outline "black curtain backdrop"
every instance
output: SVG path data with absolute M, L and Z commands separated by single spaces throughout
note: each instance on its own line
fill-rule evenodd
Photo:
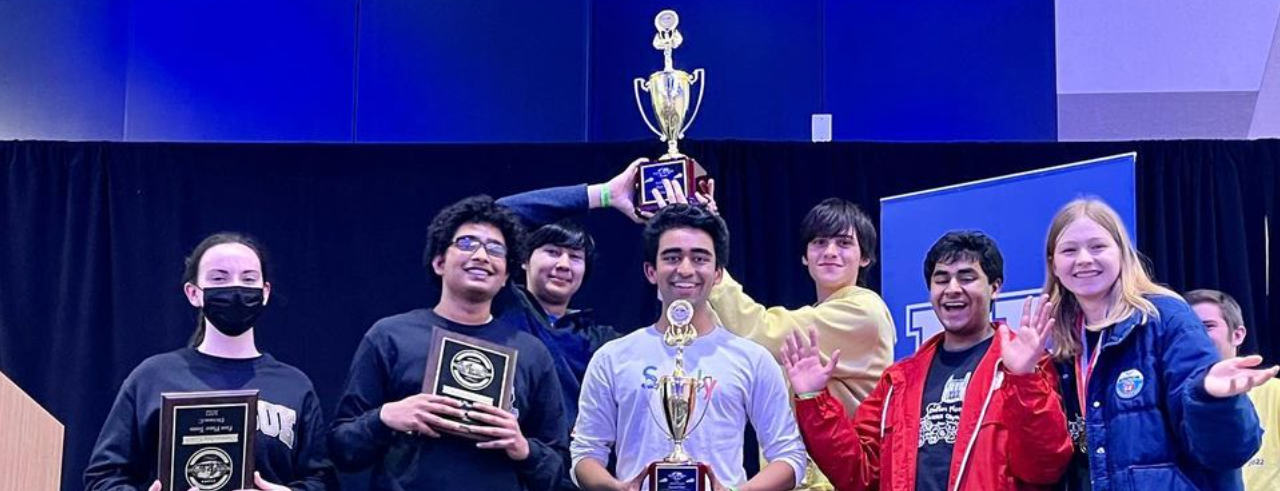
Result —
M 428 222 L 440 207 L 470 194 L 498 196 L 539 187 L 606 180 L 637 156 L 657 156 L 663 147 L 655 142 L 596 144 L 434 145 L 164 144 L 0 142 L 0 368 L 66 425 L 63 490 L 78 490 L 89 452 L 122 380 L 145 357 L 184 345 L 196 318 L 179 290 L 183 256 L 205 235 L 225 229 L 258 235 L 271 252 L 273 302 L 258 326 L 258 346 L 311 376 L 328 411 L 332 411 L 357 342 L 376 318 L 435 303 L 419 261 Z M 801 264 L 796 229 L 805 212 L 823 197 L 840 196 L 858 203 L 877 220 L 882 197 L 1131 151 L 1138 152 L 1139 245 L 1151 260 L 1157 279 L 1178 290 L 1206 287 L 1223 289 L 1240 299 L 1250 331 L 1247 346 L 1276 362 L 1280 343 L 1270 326 L 1280 313 L 1268 297 L 1267 278 L 1276 271 L 1263 223 L 1276 210 L 1276 167 L 1280 162 L 1280 140 L 1008 144 L 685 142 L 684 151 L 696 157 L 716 178 L 719 203 L 733 234 L 729 269 L 763 302 L 796 306 L 811 302 L 814 290 Z M 625 331 L 650 322 L 657 316 L 653 290 L 642 278 L 639 228 L 613 211 L 597 211 L 584 221 L 599 241 L 599 262 L 575 304 L 596 307 L 604 319 Z M 999 210 L 947 209 L 937 213 L 993 213 Z M 878 290 L 880 271 L 872 268 L 868 283 Z M 1026 232 L 1043 237 L 1045 228 Z

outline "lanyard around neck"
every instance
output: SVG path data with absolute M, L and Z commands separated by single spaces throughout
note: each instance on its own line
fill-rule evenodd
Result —
M 1105 337 L 1103 332 L 1099 332 L 1098 339 L 1093 349 L 1090 351 L 1086 335 L 1084 316 L 1080 315 L 1077 322 L 1077 327 L 1080 337 L 1081 351 L 1077 356 L 1075 366 L 1078 401 L 1081 417 L 1087 416 L 1087 387 L 1100 353 L 1103 339 Z

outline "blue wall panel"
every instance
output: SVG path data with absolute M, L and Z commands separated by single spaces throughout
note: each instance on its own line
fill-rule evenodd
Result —
M 1054 2 L 1047 0 L 995 0 L 984 2 L 959 2 L 939 0 L 903 2 L 828 1 L 826 8 L 826 92 L 836 140 L 1025 140 L 1052 141 L 1056 139 L 1056 109 L 1054 27 Z
M 125 80 L 126 33 L 124 27 L 127 5 L 126 0 L 0 0 L 0 139 L 120 140 L 122 136 L 123 104 Z
M 821 99 L 822 0 L 769 1 L 757 0 L 675 0 L 666 2 L 595 2 L 592 20 L 591 97 L 591 139 L 598 140 L 654 138 L 637 112 L 631 81 L 662 68 L 662 54 L 651 46 L 655 31 L 653 18 L 662 8 L 674 8 L 680 15 L 684 43 L 674 54 L 676 69 L 706 68 L 708 84 L 702 110 L 687 135 L 694 139 L 724 138 L 745 139 L 809 139 L 811 114 L 819 110 Z
M 651 47 L 653 14 L 665 7 L 679 10 L 686 44 L 675 52 L 678 67 L 708 69 L 706 106 L 688 135 L 693 139 L 808 140 L 811 113 L 832 112 L 836 140 L 1056 140 L 1053 1 L 1000 0 L 975 4 L 929 0 L 907 4 L 818 0 L 674 0 L 666 2 L 606 2 L 586 0 L 536 3 L 484 0 L 291 2 L 112 0 L 37 1 L 0 2 L 0 108 L 0 138 L 219 141 L 513 142 L 653 139 L 636 112 L 631 81 L 661 68 L 661 55 Z
M 494 142 L 585 141 L 588 1 L 520 2 L 497 0 L 445 1 L 387 0 L 363 3 L 360 21 L 357 140 L 364 142 L 395 141 L 440 142 Z
M 165 140 L 200 141 L 351 141 L 355 12 L 355 1 L 303 2 L 231 0 L 196 0 L 176 2 L 160 0 L 133 0 L 130 19 L 131 32 L 125 138 L 132 141 Z

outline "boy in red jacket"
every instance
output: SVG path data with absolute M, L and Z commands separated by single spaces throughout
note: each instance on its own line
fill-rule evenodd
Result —
M 925 258 L 924 275 L 930 289 L 930 301 L 945 330 L 928 341 L 916 354 L 890 367 L 850 421 L 839 402 L 823 389 L 840 356 L 837 350 L 825 364 L 817 351 L 817 330 L 809 329 L 808 340 L 794 332 L 783 350 L 783 362 L 796 394 L 796 413 L 804 440 L 814 461 L 840 491 L 875 489 L 890 491 L 1031 490 L 1046 489 L 1058 481 L 1070 458 L 1071 445 L 1053 371 L 1043 346 L 1054 321 L 1046 314 L 1050 306 L 1043 303 L 1037 309 L 1027 300 L 1018 330 L 990 322 L 992 301 L 1003 281 L 1003 259 L 994 241 L 980 231 L 949 232 L 936 242 Z

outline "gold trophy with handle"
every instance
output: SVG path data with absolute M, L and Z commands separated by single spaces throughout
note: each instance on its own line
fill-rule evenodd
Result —
M 659 139 L 667 144 L 667 152 L 657 160 L 641 165 L 638 171 L 635 202 L 640 211 L 654 212 L 659 208 L 655 193 L 662 194 L 670 203 L 671 197 L 665 195 L 663 181 L 668 180 L 683 190 L 686 196 L 693 196 L 696 191 L 707 192 L 707 173 L 693 159 L 679 152 L 678 143 L 697 116 L 705 90 L 706 76 L 704 69 L 696 69 L 691 73 L 676 69 L 673 62 L 673 51 L 683 43 L 683 37 L 678 30 L 679 16 L 674 10 L 662 10 L 655 18 L 656 33 L 652 46 L 663 53 L 664 67 L 645 78 L 634 78 L 633 90 L 638 108 L 646 125 Z M 642 92 L 647 93 L 657 125 L 654 125 L 644 107 Z M 692 114 L 688 113 L 694 84 L 699 88 Z
M 666 312 L 669 326 L 662 336 L 665 343 L 676 348 L 675 366 L 671 374 L 661 376 L 656 387 L 662 416 L 660 424 L 668 435 L 673 445 L 673 451 L 661 460 L 649 465 L 647 472 L 650 491 L 704 491 L 710 488 L 709 483 L 710 473 L 708 465 L 695 460 L 684 451 L 683 443 L 706 415 L 706 408 L 702 409 L 701 416 L 694 422 L 694 416 L 699 405 L 698 397 L 705 385 L 705 381 L 685 373 L 683 350 L 696 339 L 697 333 L 692 324 L 694 309 L 689 301 L 681 299 L 671 303 Z M 654 411 L 650 404 L 651 417 Z

